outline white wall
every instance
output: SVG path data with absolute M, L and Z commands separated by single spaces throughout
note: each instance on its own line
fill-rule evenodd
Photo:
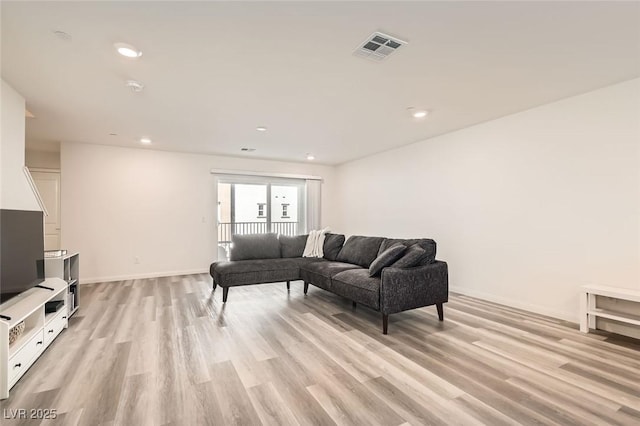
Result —
M 214 177 L 210 173 L 211 168 L 316 175 L 324 177 L 323 194 L 334 191 L 334 168 L 317 165 L 178 153 L 83 144 L 63 143 L 61 149 L 62 201 L 62 247 L 81 253 L 81 275 L 84 282 L 121 279 L 205 271 L 216 256 L 214 215 L 216 211 Z M 324 224 L 332 226 L 335 216 L 325 201 L 322 214 Z M 140 264 L 133 263 L 138 256 Z
M 25 155 L 25 162 L 27 166 L 31 169 L 37 168 L 52 169 L 60 169 L 60 151 L 43 151 L 37 150 L 27 149 Z
M 592 283 L 640 289 L 640 78 L 533 109 L 343 165 L 337 168 L 338 192 L 331 204 L 341 208 L 340 222 L 335 229 L 344 233 L 401 237 L 432 237 L 438 242 L 438 258 L 449 262 L 451 290 L 570 320 L 577 320 L 579 286 Z M 429 121 L 415 125 L 429 126 Z M 437 110 L 432 119 L 437 121 Z
M 4 209 L 23 210 L 41 210 L 27 179 L 23 171 L 25 164 L 25 99 L 3 80 L 0 87 L 0 181 L 0 207 Z

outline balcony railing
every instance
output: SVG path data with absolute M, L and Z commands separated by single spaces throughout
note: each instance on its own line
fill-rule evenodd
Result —
M 303 232 L 298 229 L 298 222 L 273 222 L 269 223 L 265 222 L 237 222 L 233 223 L 227 222 L 222 222 L 218 224 L 218 242 L 219 246 L 223 247 L 227 255 L 231 242 L 231 237 L 234 235 L 241 235 L 267 233 L 271 232 L 286 235 L 295 235 Z

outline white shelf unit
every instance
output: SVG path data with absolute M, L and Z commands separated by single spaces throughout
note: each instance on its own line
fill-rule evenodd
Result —
M 609 319 L 636 326 L 640 326 L 640 307 L 638 314 L 624 313 L 598 307 L 597 304 L 597 297 L 599 296 L 632 302 L 640 303 L 640 291 L 636 290 L 606 286 L 601 286 L 592 285 L 583 287 L 580 302 L 580 331 L 586 333 L 591 329 L 596 329 L 596 318 L 600 317 Z
M 6 399 L 9 395 L 9 391 L 60 333 L 63 329 L 68 327 L 68 307 L 67 303 L 68 283 L 58 278 L 50 278 L 45 280 L 39 285 L 53 289 L 34 287 L 9 300 L 0 306 L 0 314 L 9 319 L 0 319 L 0 399 Z M 24 320 L 25 329 L 17 340 L 9 345 L 9 331 Z M 51 301 L 61 301 L 62 305 L 55 313 L 45 313 L 45 304 Z
M 78 309 L 80 305 L 79 278 L 79 252 L 56 257 L 45 258 L 45 276 L 48 278 L 60 278 L 64 280 L 68 283 L 68 296 L 67 304 L 69 308 L 69 316 L 72 316 Z

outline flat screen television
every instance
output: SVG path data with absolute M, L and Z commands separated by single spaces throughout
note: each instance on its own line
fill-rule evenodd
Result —
M 44 282 L 44 230 L 43 213 L 39 211 L 28 211 L 0 209 L 0 304 L 36 285 Z

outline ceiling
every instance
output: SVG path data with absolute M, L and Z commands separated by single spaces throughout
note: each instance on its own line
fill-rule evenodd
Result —
M 338 164 L 544 104 L 556 100 L 640 76 L 640 2 L 331 2 L 1 2 L 2 77 L 26 97 L 28 109 L 37 117 L 27 123 L 27 145 L 46 149 L 62 141 L 140 147 L 138 139 L 146 135 L 154 140 L 150 149 L 303 161 L 309 152 L 322 164 Z M 351 54 L 366 38 L 377 29 L 410 42 L 379 64 Z M 134 61 L 115 54 L 114 42 L 131 43 L 143 51 L 142 57 Z M 142 93 L 134 93 L 123 85 L 128 78 L 142 81 L 146 87 Z M 409 106 L 431 111 L 427 119 L 417 121 L 406 111 Z M 65 41 L 53 34 L 54 30 L 67 32 L 73 39 Z M 241 147 L 256 148 L 255 152 L 241 153 Z M 256 132 L 256 126 L 267 126 L 268 132 Z

